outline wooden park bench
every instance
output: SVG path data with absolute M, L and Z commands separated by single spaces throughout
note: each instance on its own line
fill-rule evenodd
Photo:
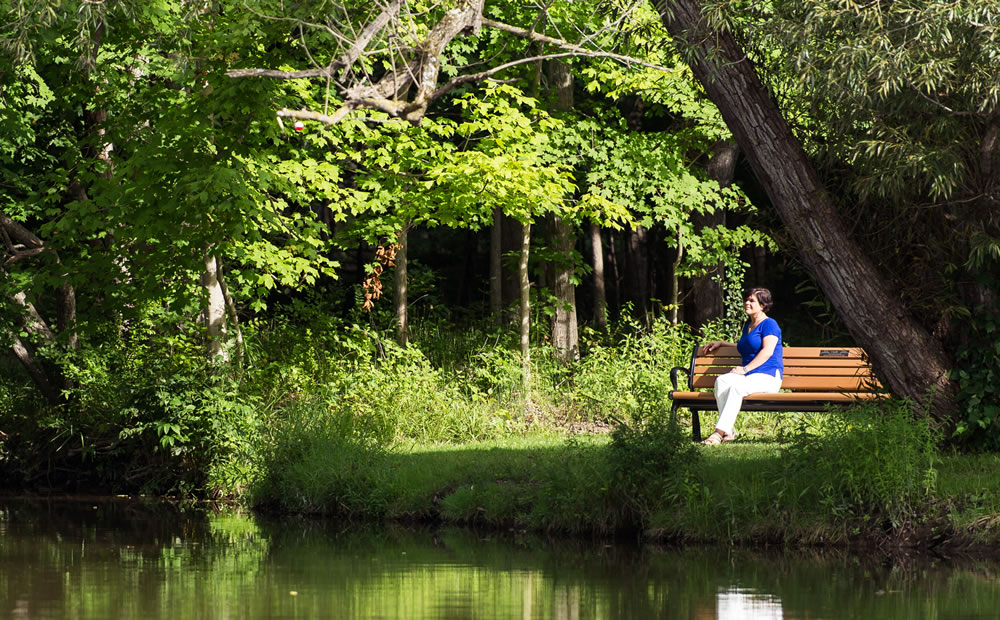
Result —
M 782 392 L 753 394 L 745 397 L 741 411 L 788 411 L 807 412 L 824 411 L 830 406 L 845 406 L 860 400 L 876 398 L 881 392 L 881 388 L 862 349 L 846 347 L 783 347 L 784 368 Z M 692 431 L 695 442 L 702 440 L 698 411 L 718 411 L 713 392 L 715 377 L 743 364 L 735 346 L 723 346 L 709 354 L 699 355 L 700 346 L 695 346 L 689 367 L 676 367 L 671 370 L 672 389 L 668 395 L 673 400 L 672 415 L 682 406 L 692 411 Z M 678 386 L 678 375 L 683 371 L 688 377 L 687 391 L 681 391 Z

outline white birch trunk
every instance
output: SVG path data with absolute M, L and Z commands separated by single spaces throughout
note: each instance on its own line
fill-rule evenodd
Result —
M 520 347 L 522 359 L 522 382 L 523 392 L 526 399 L 530 397 L 531 375 L 530 348 L 530 286 L 528 264 L 530 245 L 530 223 L 524 223 L 522 229 L 522 238 L 519 265 L 520 297 Z

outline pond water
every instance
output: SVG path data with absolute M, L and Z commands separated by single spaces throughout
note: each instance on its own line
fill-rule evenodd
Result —
M 680 549 L 477 532 L 471 530 L 360 526 L 315 519 L 267 519 L 244 514 L 134 502 L 78 499 L 53 501 L 0 499 L 0 618 L 82 618 L 540 618 L 573 619 L 601 618 L 776 619 L 1000 618 L 1000 563 L 988 560 L 948 560 L 923 557 L 876 559 L 835 552 L 790 553 L 735 551 L 724 547 Z

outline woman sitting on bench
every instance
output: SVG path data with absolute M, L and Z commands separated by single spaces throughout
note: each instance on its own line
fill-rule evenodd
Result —
M 780 328 L 775 320 L 766 316 L 772 305 L 772 297 L 767 288 L 751 288 L 745 296 L 744 309 L 748 317 L 736 346 L 742 358 L 743 364 L 718 377 L 715 383 L 714 392 L 720 416 L 714 432 L 701 443 L 715 445 L 735 440 L 736 435 L 734 429 L 735 422 L 745 396 L 755 393 L 778 392 L 781 386 L 783 370 L 783 360 Z M 730 342 L 714 341 L 703 346 L 703 353 L 707 354 L 721 346 L 733 346 Z

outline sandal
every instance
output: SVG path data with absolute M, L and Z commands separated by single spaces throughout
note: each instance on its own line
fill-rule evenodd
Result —
M 718 431 L 715 431 L 700 443 L 704 445 L 718 445 L 723 442 L 725 437 L 724 434 Z
M 707 438 L 701 442 L 704 445 L 718 445 L 722 443 L 733 442 L 736 438 L 736 433 L 725 433 L 717 429 Z

